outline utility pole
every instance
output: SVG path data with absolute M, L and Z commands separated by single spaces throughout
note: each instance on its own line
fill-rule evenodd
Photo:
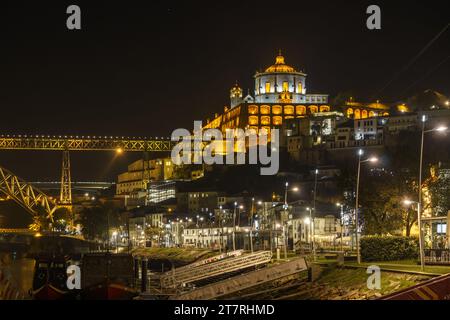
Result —
M 237 250 L 236 249 L 235 235 L 236 229 L 236 212 L 237 202 L 235 202 L 234 205 L 233 222 L 233 231 L 232 235 L 233 247 L 233 251 Z
M 254 207 L 254 203 L 255 199 L 253 197 L 252 199 L 251 215 L 250 218 L 250 245 L 251 253 L 253 253 L 253 240 L 252 236 L 253 230 L 253 223 Z
M 314 220 L 315 222 L 316 208 L 316 203 L 317 183 L 317 179 L 319 170 L 316 167 L 315 172 L 314 192 L 313 203 L 313 208 L 314 214 L 312 217 L 311 223 L 312 229 L 312 242 L 313 258 L 315 262 L 316 260 L 316 255 L 315 236 L 315 225 Z

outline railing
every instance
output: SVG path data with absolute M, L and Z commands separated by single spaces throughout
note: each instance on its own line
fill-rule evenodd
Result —
M 269 251 L 260 251 L 254 253 L 236 256 L 210 263 L 186 269 L 184 272 L 177 273 L 175 268 L 175 273 L 166 273 L 161 279 L 161 283 L 162 287 L 167 288 L 174 287 L 213 277 L 230 272 L 236 271 L 270 262 L 273 253 Z
M 426 249 L 424 250 L 425 256 L 425 262 L 429 264 L 450 264 L 450 249 Z

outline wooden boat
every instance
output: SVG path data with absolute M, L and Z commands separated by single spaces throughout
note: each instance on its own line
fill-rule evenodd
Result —
M 55 255 L 41 255 L 36 258 L 35 270 L 33 280 L 33 288 L 31 292 L 34 299 L 41 300 L 55 300 L 64 299 L 69 291 L 67 287 L 67 267 L 69 264 L 69 257 L 62 255 Z

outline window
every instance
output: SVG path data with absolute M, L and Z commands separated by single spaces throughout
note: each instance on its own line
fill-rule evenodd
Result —
M 446 234 L 447 228 L 447 224 L 445 223 L 438 223 L 437 226 L 437 231 L 435 231 L 439 234 Z
M 260 108 L 260 113 L 263 114 L 269 114 L 270 112 L 270 106 L 266 105 L 262 105 Z
M 288 105 L 284 107 L 284 112 L 286 115 L 290 115 L 294 114 L 294 106 L 290 105 Z
M 270 83 L 271 82 L 266 82 L 265 85 L 265 91 L 266 93 L 270 93 L 271 88 Z
M 257 125 L 258 123 L 258 117 L 256 116 L 249 116 L 249 124 L 252 125 Z
M 297 93 L 302 93 L 302 84 L 300 81 L 297 86 Z
M 306 107 L 302 105 L 298 105 L 297 107 L 296 105 L 296 113 L 297 115 L 301 115 L 306 114 Z
M 279 105 L 274 105 L 272 108 L 272 112 L 273 114 L 277 114 L 277 115 L 282 113 L 282 107 Z
M 289 83 L 286 81 L 284 81 L 282 85 L 283 92 L 288 92 L 289 90 Z
M 282 123 L 282 118 L 279 116 L 274 116 L 273 119 L 273 125 L 281 125 Z

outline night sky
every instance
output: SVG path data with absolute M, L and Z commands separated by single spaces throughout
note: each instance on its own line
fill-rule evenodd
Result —
M 194 120 L 203 120 L 222 110 L 229 102 L 229 89 L 237 79 L 243 90 L 252 89 L 254 72 L 272 64 L 278 49 L 282 50 L 287 63 L 308 73 L 307 88 L 309 93 L 327 93 L 333 96 L 340 92 L 351 91 L 362 101 L 373 97 L 386 101 L 397 101 L 429 87 L 449 96 L 449 74 L 450 34 L 449 29 L 436 41 L 406 71 L 402 68 L 449 22 L 445 1 L 391 1 L 387 3 L 376 1 L 174 1 L 73 1 L 1 1 L 0 7 L 1 62 L 0 75 L 0 134 L 54 134 L 87 135 L 169 136 L 173 129 L 181 127 L 191 128 Z M 59 180 L 61 152 L 30 152 L 0 151 L 0 164 L 28 180 Z M 141 154 L 130 154 L 117 157 L 111 152 L 86 153 L 72 152 L 73 180 L 114 180 L 117 172 L 124 171 L 128 161 L 139 158 Z M 82 31 L 69 31 L 66 27 L 66 7 L 71 4 L 80 5 L 82 12 Z M 366 28 L 366 9 L 369 4 L 379 4 L 382 12 L 382 30 L 371 31 Z M 380 91 L 393 78 L 392 84 Z

